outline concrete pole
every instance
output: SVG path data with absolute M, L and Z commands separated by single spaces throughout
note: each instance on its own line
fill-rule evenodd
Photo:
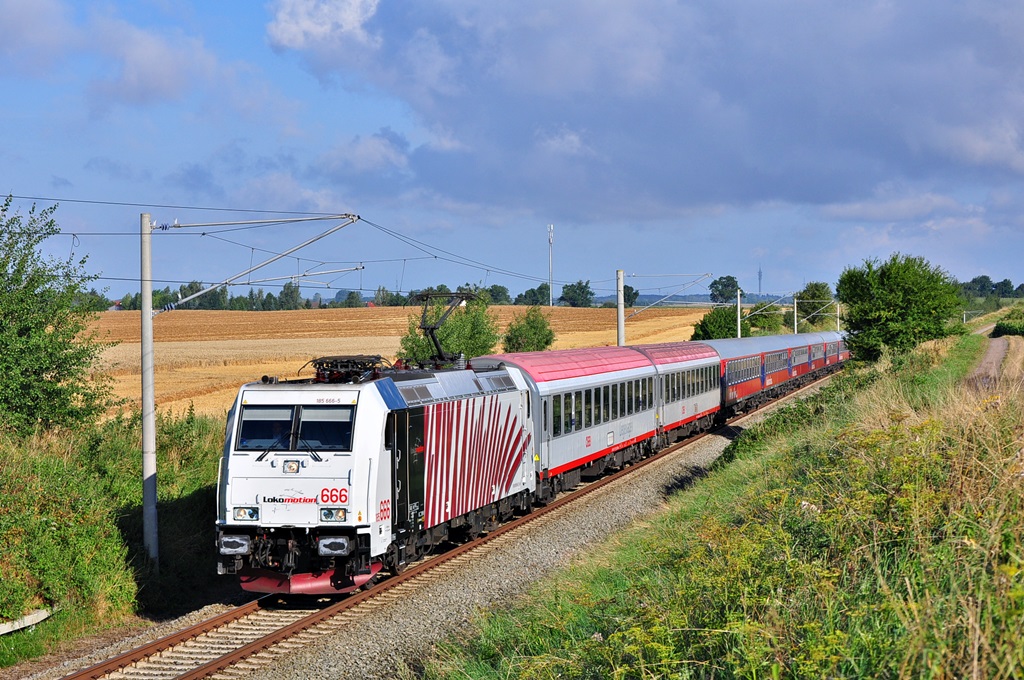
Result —
M 150 214 L 142 213 L 140 219 L 141 255 L 140 293 L 141 301 L 142 428 L 143 523 L 144 544 L 154 569 L 159 572 L 159 561 L 157 511 L 157 477 L 156 454 L 154 367 L 151 250 L 152 231 Z
M 617 346 L 625 346 L 625 327 L 624 322 L 625 318 L 624 311 L 624 273 L 621 269 L 616 271 L 617 301 Z
M 797 303 L 797 299 L 794 295 L 793 308 L 793 330 L 794 334 L 798 334 Z
M 836 303 L 836 312 L 837 320 L 836 329 L 838 333 L 841 330 L 840 325 L 840 315 L 841 311 L 840 304 L 837 300 Z
M 549 307 L 553 306 L 553 240 L 554 228 L 552 224 L 548 224 L 549 250 Z
M 740 288 L 737 288 L 737 297 L 736 326 L 737 338 L 741 338 L 741 296 L 742 292 Z

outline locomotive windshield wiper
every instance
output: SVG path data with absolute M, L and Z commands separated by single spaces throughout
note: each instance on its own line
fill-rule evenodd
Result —
M 311 445 L 303 438 L 299 437 L 298 442 L 301 446 L 305 447 L 305 450 L 309 453 L 311 458 L 315 461 L 320 462 L 323 460 Z
M 292 432 L 288 432 L 284 433 L 278 437 L 263 451 L 256 457 L 255 461 L 262 461 L 272 450 L 276 450 L 277 445 L 283 441 L 281 440 L 287 441 L 290 439 Z

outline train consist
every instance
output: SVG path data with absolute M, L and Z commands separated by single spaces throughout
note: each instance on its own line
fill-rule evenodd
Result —
M 243 588 L 254 592 L 336 594 L 354 591 L 383 571 L 395 573 L 444 542 L 474 537 L 588 479 L 640 459 L 677 438 L 708 429 L 729 415 L 753 408 L 839 367 L 849 356 L 842 332 L 494 355 L 475 358 L 462 370 L 430 370 L 386 368 L 379 357 L 327 357 L 313 361 L 316 377 L 286 382 L 268 378 L 242 387 L 229 417 L 219 477 L 217 531 L 218 573 L 238 575 Z

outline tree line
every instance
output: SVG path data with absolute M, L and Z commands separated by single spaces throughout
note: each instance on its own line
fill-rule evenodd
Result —
M 12 212 L 10 196 L 0 207 L 0 432 L 27 433 L 93 420 L 111 404 L 110 390 L 93 378 L 95 365 L 105 345 L 87 330 L 95 312 L 102 305 L 102 296 L 92 287 L 99 277 L 85 272 L 86 258 L 52 259 L 41 254 L 40 243 L 61 232 L 53 216 L 57 206 L 39 210 L 33 207 L 26 217 Z M 886 261 L 868 260 L 862 265 L 844 270 L 833 292 L 826 283 L 814 282 L 797 294 L 799 323 L 831 323 L 827 302 L 834 297 L 842 304 L 842 322 L 848 333 L 848 344 L 860 359 L 873 359 L 884 351 L 903 352 L 924 341 L 960 331 L 959 314 L 977 301 L 966 301 L 965 286 L 923 259 L 896 253 Z M 538 306 L 546 303 L 551 290 L 543 283 L 512 300 L 531 308 L 505 336 L 504 350 L 543 349 L 554 339 Z M 278 296 L 253 290 L 244 296 L 232 296 L 222 287 L 181 306 L 202 309 L 296 309 L 307 304 L 295 283 L 286 283 Z M 459 287 L 475 293 L 478 301 L 449 318 L 463 320 L 443 326 L 442 331 L 474 342 L 477 335 L 497 338 L 487 304 L 508 302 L 511 297 L 504 286 L 481 287 L 468 284 Z M 792 311 L 768 305 L 746 309 L 746 328 L 773 333 L 792 320 Z M 695 340 L 717 319 L 719 338 L 735 335 L 735 308 L 721 307 L 712 311 L 699 326 Z M 592 306 L 594 296 L 588 280 L 564 286 L 559 301 L 572 306 Z M 154 293 L 154 308 L 176 303 L 203 288 L 200 282 L 192 282 L 172 292 L 169 287 Z M 1005 291 L 1010 284 L 996 284 L 982 275 L 969 282 L 970 292 Z M 373 299 L 382 304 L 408 303 L 408 299 L 381 287 Z M 723 277 L 725 286 L 714 286 L 716 296 L 735 299 L 734 277 Z M 402 344 L 411 359 L 419 360 L 418 339 Z M 479 348 L 467 344 L 465 350 L 455 345 L 447 349 L 471 357 Z M 137 309 L 138 295 L 123 298 L 122 306 Z M 350 292 L 338 304 L 353 303 L 358 293 Z M 409 336 L 419 336 L 412 320 Z M 516 337 L 526 335 L 527 341 L 517 345 Z M 497 343 L 482 343 L 489 352 Z M 445 286 L 437 286 L 433 292 L 446 292 Z

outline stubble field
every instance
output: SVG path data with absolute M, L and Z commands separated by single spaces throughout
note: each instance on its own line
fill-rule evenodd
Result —
M 270 312 L 204 311 L 177 310 L 160 314 L 154 320 L 155 399 L 159 411 L 181 413 L 192 405 L 197 412 L 221 416 L 228 410 L 239 386 L 267 375 L 289 378 L 300 375 L 299 370 L 311 359 L 324 355 L 379 354 L 390 360 L 397 356 L 401 336 L 407 334 L 410 316 L 419 319 L 419 308 L 381 307 Z M 125 408 L 139 408 L 141 391 L 140 312 L 102 312 L 93 326 L 100 341 L 118 343 L 103 353 L 101 370 L 112 378 L 114 394 L 126 400 Z M 555 349 L 611 345 L 616 343 L 616 314 L 614 309 L 581 309 L 557 307 L 544 309 L 556 334 Z M 626 321 L 626 338 L 629 344 L 689 340 L 694 326 L 707 309 L 649 309 Z M 492 306 L 501 333 L 516 316 L 526 313 L 524 307 Z M 308 367 L 301 375 L 310 375 Z

